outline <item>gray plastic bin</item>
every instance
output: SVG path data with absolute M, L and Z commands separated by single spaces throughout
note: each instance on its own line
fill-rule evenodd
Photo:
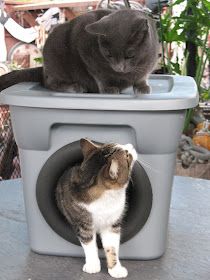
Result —
M 171 191 L 177 147 L 182 132 L 186 109 L 194 107 L 198 104 L 198 98 L 196 84 L 192 78 L 180 76 L 152 75 L 149 80 L 152 90 L 152 94 L 135 96 L 130 88 L 121 95 L 77 94 L 69 94 L 53 92 L 42 88 L 37 83 L 24 83 L 13 86 L 3 91 L 0 95 L 0 103 L 9 105 L 11 114 L 14 133 L 19 149 L 24 189 L 24 194 L 30 244 L 33 251 L 45 254 L 81 256 L 83 252 L 70 228 L 59 214 L 55 205 L 54 190 L 58 178 L 67 166 L 81 160 L 81 152 L 78 145 L 78 139 L 86 137 L 98 142 L 115 142 L 123 144 L 132 143 L 138 152 L 138 162 L 135 166 L 133 176 L 133 185 L 129 186 L 130 190 L 129 196 L 130 206 L 125 223 L 120 254 L 122 258 L 145 259 L 157 258 L 165 252 Z

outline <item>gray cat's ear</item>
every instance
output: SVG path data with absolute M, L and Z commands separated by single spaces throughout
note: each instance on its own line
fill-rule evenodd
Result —
M 140 23 L 142 27 L 143 32 L 144 31 L 148 31 L 149 29 L 149 23 L 148 19 L 141 19 Z
M 140 31 L 138 32 L 147 31 L 149 28 L 149 23 L 147 19 L 139 17 L 139 18 L 136 19 L 133 25 L 133 32 Z
M 149 32 L 149 25 L 148 20 L 140 17 L 138 18 L 136 18 L 132 26 L 130 38 L 130 40 L 139 40 L 143 38 L 143 35 Z
M 98 147 L 98 146 L 94 144 L 94 143 L 87 139 L 82 138 L 81 140 L 80 138 L 80 146 L 84 157 L 88 156 L 91 152 L 95 151 Z
M 112 177 L 110 178 L 114 180 L 118 178 L 119 164 L 117 160 L 113 159 L 112 159 L 109 169 L 109 176 Z
M 85 28 L 86 31 L 91 34 L 98 35 L 102 35 L 106 36 L 108 29 L 108 24 L 109 20 L 108 16 L 104 16 L 103 18 L 96 22 L 91 24 L 88 24 Z

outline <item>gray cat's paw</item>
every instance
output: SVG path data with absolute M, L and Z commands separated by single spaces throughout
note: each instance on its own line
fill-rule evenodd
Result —
M 109 94 L 120 94 L 120 92 L 119 88 L 115 87 L 108 87 L 104 89 L 103 92 L 100 93 Z
M 83 267 L 83 271 L 87 273 L 90 273 L 91 274 L 100 272 L 101 268 L 100 260 L 98 259 L 90 262 L 86 262 L 86 263 Z
M 151 91 L 151 87 L 148 85 L 146 84 L 142 86 L 135 86 L 133 87 L 134 91 L 134 92 L 136 95 L 141 94 L 149 94 Z
M 115 265 L 113 268 L 109 269 L 108 270 L 108 271 L 111 277 L 112 276 L 114 278 L 123 278 L 127 277 L 128 273 L 127 269 L 119 264 Z
M 87 92 L 84 88 L 84 87 L 77 83 L 72 83 L 74 84 L 69 85 L 65 88 L 65 92 L 72 93 L 83 93 Z

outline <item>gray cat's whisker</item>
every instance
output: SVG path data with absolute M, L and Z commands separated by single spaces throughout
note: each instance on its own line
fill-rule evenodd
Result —
M 142 74 L 144 70 L 144 68 L 140 68 L 132 70 L 133 72 L 137 73 Z

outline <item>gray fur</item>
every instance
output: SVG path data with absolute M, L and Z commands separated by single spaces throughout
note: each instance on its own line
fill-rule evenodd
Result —
M 134 10 L 121 10 L 117 11 L 103 10 L 97 10 L 82 15 L 74 19 L 55 28 L 49 36 L 44 47 L 43 54 L 44 59 L 43 74 L 43 80 L 44 86 L 52 90 L 69 92 L 106 93 L 118 93 L 129 86 L 133 86 L 136 93 L 145 93 L 149 92 L 149 88 L 146 83 L 147 76 L 152 71 L 157 60 L 158 52 L 158 41 L 154 22 L 142 12 Z M 5 80 L 3 75 L 0 79 L 0 90 L 7 87 Z M 7 76 L 7 81 L 11 74 L 10 72 Z M 31 81 L 28 76 L 25 81 Z

